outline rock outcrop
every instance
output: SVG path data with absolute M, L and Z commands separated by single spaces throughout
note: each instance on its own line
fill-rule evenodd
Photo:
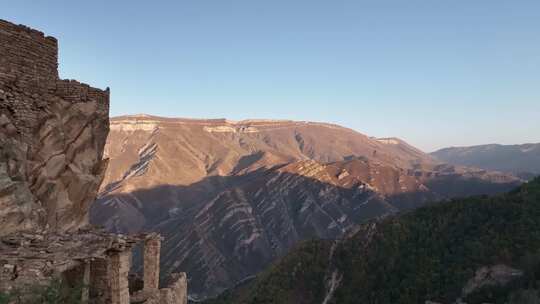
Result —
M 71 300 L 59 291 L 59 302 L 66 303 L 76 302 L 102 304 L 129 304 L 133 299 L 129 289 L 129 276 L 133 245 L 144 241 L 146 280 L 144 294 L 137 297 L 138 303 L 187 304 L 187 278 L 185 273 L 171 274 L 168 288 L 159 289 L 159 270 L 161 236 L 157 234 L 121 235 L 113 234 L 89 225 L 89 206 L 94 202 L 108 162 L 102 157 L 109 128 L 109 90 L 99 90 L 73 80 L 62 80 L 58 78 L 57 40 L 33 29 L 0 20 L 0 298 L 10 304 L 31 302 L 41 303 L 43 299 L 35 299 L 35 288 L 47 286 L 57 279 L 74 294 Z
M 484 287 L 491 286 L 504 286 L 510 282 L 524 275 L 524 272 L 518 269 L 513 268 L 503 264 L 500 264 L 489 267 L 487 266 L 479 268 L 475 273 L 475 276 L 469 280 L 463 288 L 462 293 L 464 297 Z
M 109 90 L 96 89 L 76 81 L 58 79 L 58 49 L 56 39 L 46 36 L 41 32 L 0 20 L 0 228 L 0 236 L 19 230 L 51 229 L 61 231 L 73 230 L 88 224 L 88 210 L 96 195 L 106 167 L 106 162 L 102 157 L 108 130 Z

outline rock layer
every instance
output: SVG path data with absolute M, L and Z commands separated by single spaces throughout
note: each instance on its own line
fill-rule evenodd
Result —
M 0 228 L 0 236 L 19 230 L 51 229 L 61 231 L 71 230 L 88 224 L 88 210 L 96 195 L 107 164 L 103 159 L 103 150 L 108 132 L 109 90 L 99 90 L 73 80 L 61 80 L 58 76 L 58 49 L 56 39 L 45 35 L 41 32 L 0 20 Z
M 368 219 L 419 206 L 426 202 L 457 196 L 505 191 L 518 184 L 519 180 L 505 175 L 443 164 L 397 138 L 375 139 L 346 128 L 330 124 L 312 122 L 263 120 L 229 121 L 224 119 L 202 120 L 158 117 L 146 115 L 113 118 L 105 154 L 111 159 L 98 201 L 92 206 L 91 219 L 114 232 L 159 231 L 164 237 L 161 261 L 162 275 L 172 272 L 187 271 L 190 279 L 190 296 L 204 299 L 255 275 L 278 257 L 284 255 L 301 240 L 312 238 L 340 238 L 355 230 L 360 223 Z M 142 264 L 134 264 L 142 271 Z

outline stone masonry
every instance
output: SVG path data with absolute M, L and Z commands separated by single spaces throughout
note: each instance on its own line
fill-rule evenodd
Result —
M 174 303 L 183 304 L 187 304 L 188 299 L 186 291 L 187 289 L 187 278 L 185 273 L 181 273 L 179 274 L 174 274 L 172 277 L 171 284 L 166 288 L 160 289 L 159 292 L 155 293 L 146 300 L 145 304 L 170 304 Z
M 0 228 L 0 236 L 16 231 L 41 229 L 68 230 L 88 225 L 88 208 L 95 198 L 106 167 L 106 162 L 103 158 L 103 149 L 108 132 L 109 90 L 96 89 L 73 80 L 61 80 L 58 76 L 58 49 L 56 39 L 32 29 L 0 20 Z
M 88 225 L 89 206 L 95 200 L 107 163 L 103 158 L 103 151 L 109 128 L 109 89 L 101 90 L 76 81 L 59 79 L 57 40 L 27 27 L 0 20 L 0 293 L 10 296 L 19 295 L 8 303 L 20 303 L 30 296 L 28 288 L 47 285 L 54 277 L 70 288 L 83 287 L 78 295 L 83 303 L 104 304 L 151 303 L 170 304 L 187 304 L 187 277 L 184 273 L 170 275 L 168 287 L 159 289 L 160 256 L 161 236 L 157 234 L 116 235 Z M 133 246 L 144 241 L 144 290 L 130 292 L 128 280 Z
M 148 240 L 160 240 L 160 236 L 154 233 L 128 236 L 114 235 L 94 228 L 87 230 L 80 230 L 74 233 L 15 233 L 0 238 L 0 292 L 8 292 L 25 289 L 37 285 L 46 284 L 49 280 L 55 277 L 61 278 L 69 286 L 75 287 L 80 286 L 85 286 L 81 293 L 81 299 L 94 304 L 160 303 L 165 304 L 187 304 L 187 278 L 185 273 L 173 274 L 168 279 L 168 284 L 166 288 L 159 289 L 159 287 L 137 291 L 130 295 L 128 284 L 128 276 L 131 265 L 131 254 L 133 246 L 138 243 L 148 244 Z M 144 259 L 156 259 L 155 253 L 160 251 L 158 247 L 151 250 L 144 250 Z M 159 274 L 159 263 L 155 270 Z M 156 279 L 153 274 L 149 280 Z
M 131 263 L 131 251 L 124 251 L 122 252 L 115 252 L 110 255 L 109 266 L 108 264 L 109 270 L 109 279 L 111 298 L 111 303 L 116 304 L 129 304 L 130 300 L 128 284 L 128 274 L 130 269 Z
M 155 234 L 149 234 L 144 243 L 144 260 L 143 264 L 144 270 L 144 290 L 147 291 L 157 290 L 159 287 L 159 269 L 160 257 L 161 239 L 159 235 Z

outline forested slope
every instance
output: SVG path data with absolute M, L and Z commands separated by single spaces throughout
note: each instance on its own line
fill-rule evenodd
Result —
M 225 294 L 220 298 L 208 303 L 323 303 L 327 297 L 327 303 L 423 303 L 428 300 L 443 303 L 452 303 L 459 298 L 468 303 L 539 303 L 538 293 L 540 274 L 540 177 L 507 194 L 492 197 L 482 196 L 454 200 L 365 224 L 355 235 L 341 242 L 332 250 L 332 243 L 328 241 L 312 241 L 304 243 L 253 281 Z M 332 295 L 328 296 L 332 273 L 338 284 Z

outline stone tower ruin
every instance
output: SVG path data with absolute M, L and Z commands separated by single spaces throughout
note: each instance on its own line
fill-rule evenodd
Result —
M 72 80 L 60 80 L 58 72 L 58 44 L 56 39 L 24 26 L 0 20 L 0 292 L 9 295 L 34 285 L 45 285 L 57 278 L 70 287 L 81 286 L 79 296 L 82 303 L 111 304 L 146 303 L 187 304 L 187 278 L 185 273 L 174 274 L 169 278 L 161 278 L 163 282 L 168 282 L 167 287 L 160 289 L 159 261 L 161 238 L 158 234 L 116 235 L 88 225 L 89 205 L 95 200 L 107 163 L 103 158 L 103 150 L 109 129 L 109 89 L 103 90 Z M 142 243 L 144 255 L 144 289 L 130 288 L 128 276 L 131 266 L 133 246 Z M 19 303 L 20 298 L 13 298 L 11 303 Z

